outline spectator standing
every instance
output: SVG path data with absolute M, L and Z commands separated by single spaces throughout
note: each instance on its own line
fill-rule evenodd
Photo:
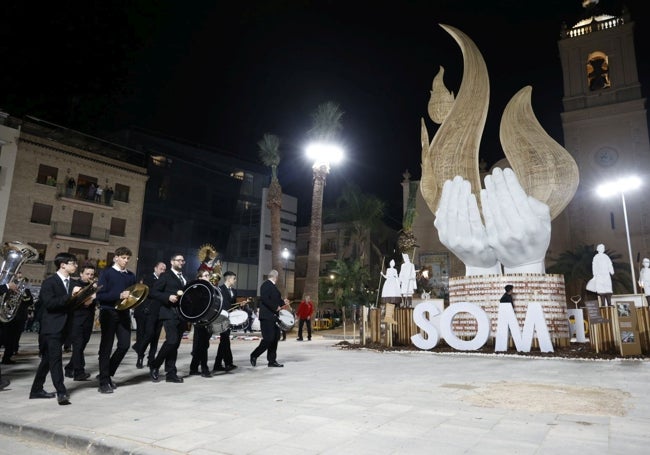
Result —
M 299 306 L 297 310 L 297 315 L 299 319 L 299 325 L 297 341 L 303 341 L 303 324 L 307 326 L 308 341 L 311 341 L 312 332 L 311 319 L 313 314 L 314 308 L 313 303 L 309 295 L 305 295 L 304 300 L 300 302 Z

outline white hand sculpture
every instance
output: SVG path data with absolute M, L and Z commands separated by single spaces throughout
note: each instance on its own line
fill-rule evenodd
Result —
M 482 211 L 489 245 L 494 249 L 498 258 L 503 265 L 505 273 L 545 273 L 544 258 L 550 242 L 551 228 L 550 212 L 548 206 L 532 197 L 526 195 L 512 170 L 507 167 L 504 171 L 496 167 L 492 174 L 485 177 L 485 189 L 480 192 L 481 197 Z
M 476 197 L 471 192 L 470 182 L 457 175 L 453 180 L 447 180 L 443 186 L 440 202 L 435 217 L 434 225 L 437 229 L 441 243 L 459 258 L 466 266 L 466 275 L 502 274 L 495 251 L 488 243 L 488 238 L 479 213 Z

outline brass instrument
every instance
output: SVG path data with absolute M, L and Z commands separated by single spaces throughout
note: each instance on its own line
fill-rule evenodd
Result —
M 134 308 L 144 302 L 148 295 L 149 291 L 149 287 L 145 284 L 137 283 L 125 289 L 125 290 L 130 292 L 130 296 L 120 301 L 115 304 L 115 308 L 120 311 L 129 309 Z
M 22 266 L 25 262 L 38 260 L 39 252 L 31 246 L 18 241 L 4 243 L 4 245 L 0 251 L 0 285 L 6 285 L 12 282 Z M 0 296 L 0 321 L 4 322 L 8 322 L 15 318 L 26 284 L 24 280 L 18 283 L 18 289 L 16 292 L 10 291 Z
M 97 279 L 95 279 L 74 294 L 68 299 L 67 304 L 68 305 L 72 306 L 73 309 L 77 309 L 81 308 L 86 300 L 95 293 L 103 286 L 97 286 Z

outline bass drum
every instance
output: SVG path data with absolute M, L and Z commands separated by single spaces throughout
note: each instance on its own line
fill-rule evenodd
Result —
M 209 325 L 218 318 L 222 310 L 223 299 L 220 290 L 207 281 L 198 279 L 187 283 L 179 302 L 179 311 L 181 319 L 191 323 L 204 326 Z

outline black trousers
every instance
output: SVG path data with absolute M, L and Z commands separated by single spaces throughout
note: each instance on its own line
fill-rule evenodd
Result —
M 260 320 L 262 339 L 257 347 L 251 354 L 251 356 L 256 358 L 263 354 L 267 350 L 267 359 L 269 363 L 275 362 L 277 357 L 277 348 L 280 337 L 280 329 L 276 324 L 275 320 L 264 319 Z
M 311 319 L 300 319 L 299 321 L 298 338 L 302 339 L 303 337 L 303 326 L 305 323 L 307 327 L 307 331 L 308 339 L 311 339 L 312 333 Z
M 90 339 L 94 322 L 94 306 L 90 309 L 81 309 L 74 312 L 70 332 L 70 337 L 72 348 L 72 355 L 65 367 L 65 372 L 77 376 L 82 375 L 85 371 L 85 358 L 84 351 Z
M 139 357 L 143 357 L 148 347 L 148 359 L 150 364 L 155 359 L 162 327 L 163 327 L 163 322 L 158 319 L 158 314 L 153 312 L 149 313 L 139 313 L 139 317 L 135 319 L 137 325 L 136 332 L 136 341 L 133 347 Z
M 206 326 L 194 324 L 194 330 L 192 352 L 191 351 L 192 359 L 190 365 L 190 371 L 199 371 L 199 366 L 202 372 L 209 372 L 208 361 L 208 352 L 212 331 Z
M 173 376 L 177 375 L 176 362 L 178 351 L 182 338 L 186 323 L 177 319 L 166 319 L 162 321 L 166 334 L 166 338 L 154 360 L 151 364 L 151 368 L 159 369 L 164 362 L 165 365 L 165 370 L 168 376 Z
M 31 392 L 38 392 L 43 389 L 48 372 L 50 373 L 55 390 L 59 394 L 66 394 L 67 390 L 64 384 L 64 378 L 62 358 L 62 351 L 63 339 L 61 333 L 49 334 L 39 335 L 39 349 L 41 356 L 41 360 L 37 369 L 31 389 Z
M 223 361 L 225 366 L 229 366 L 233 364 L 233 355 L 232 355 L 230 339 L 231 332 L 230 328 L 220 334 L 220 340 L 214 365 L 213 369 L 216 369 L 219 365 L 220 367 Z
M 100 385 L 108 385 L 110 379 L 115 373 L 125 355 L 129 349 L 131 337 L 131 327 L 130 312 L 127 310 L 120 311 L 109 309 L 101 309 L 100 313 L 101 335 L 99 353 Z M 117 337 L 117 347 L 111 356 L 113 345 Z

